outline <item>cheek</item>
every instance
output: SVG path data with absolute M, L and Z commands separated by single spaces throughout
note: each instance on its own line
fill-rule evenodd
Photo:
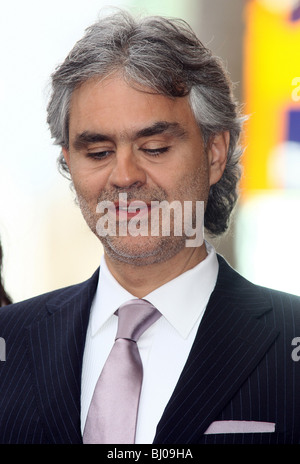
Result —
M 82 169 L 72 169 L 70 170 L 74 187 L 76 191 L 81 195 L 88 201 L 92 201 L 99 196 L 99 194 L 103 189 L 105 187 L 105 183 L 103 178 L 98 171 L 94 171 L 86 170 Z
M 202 201 L 206 201 L 208 195 L 209 189 L 209 179 L 207 170 L 199 167 L 195 167 L 193 171 L 183 174 L 177 186 L 176 193 L 178 199 L 185 200 L 190 200 L 195 201 L 197 200 Z
M 79 176 L 73 175 L 72 178 L 73 184 L 76 192 L 80 197 L 84 198 L 87 203 L 96 203 L 99 192 L 98 183 L 95 183 L 88 179 L 81 178 L 81 176 Z

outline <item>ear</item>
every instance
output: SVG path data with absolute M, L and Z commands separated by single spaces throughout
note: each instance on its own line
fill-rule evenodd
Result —
M 62 147 L 62 153 L 65 160 L 70 170 L 70 155 L 69 151 L 66 147 Z
M 228 149 L 229 145 L 230 135 L 228 131 L 216 135 L 212 137 L 209 143 L 208 155 L 209 169 L 209 178 L 210 186 L 218 182 L 222 176 L 226 166 Z

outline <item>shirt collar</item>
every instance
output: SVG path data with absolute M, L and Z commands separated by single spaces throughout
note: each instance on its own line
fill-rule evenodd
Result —
M 199 318 L 204 312 L 208 301 L 216 283 L 218 271 L 218 262 L 215 250 L 208 242 L 205 242 L 208 255 L 205 259 L 193 268 L 185 272 L 179 276 L 156 289 L 144 297 L 154 305 L 183 338 L 186 338 Z M 91 310 L 91 319 L 92 337 L 114 313 L 121 304 L 135 297 L 120 285 L 112 275 L 107 267 L 104 256 L 102 256 L 100 269 L 98 286 Z

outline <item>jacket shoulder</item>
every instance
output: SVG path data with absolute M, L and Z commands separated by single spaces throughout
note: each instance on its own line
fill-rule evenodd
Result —
M 9 320 L 11 325 L 13 320 L 23 320 L 26 325 L 42 317 L 46 310 L 46 309 L 51 312 L 51 308 L 61 307 L 74 301 L 84 293 L 87 292 L 94 292 L 97 285 L 99 269 L 97 270 L 90 279 L 83 282 L 58 289 L 39 295 L 30 298 L 23 301 L 14 303 L 0 308 L 0 330 Z
M 220 287 L 225 293 L 228 291 L 245 296 L 248 294 L 251 295 L 257 295 L 266 298 L 272 302 L 289 301 L 297 305 L 300 305 L 300 296 L 256 284 L 248 280 L 231 267 L 222 256 L 218 255 L 219 267 L 219 274 L 218 283 Z
M 300 297 L 296 295 L 256 284 L 251 282 L 237 272 L 227 263 L 223 257 L 218 256 L 220 268 L 218 282 L 218 291 L 225 295 L 241 309 L 250 311 L 259 318 L 263 314 L 267 323 L 276 327 L 281 327 L 292 328 L 293 331 L 300 331 Z

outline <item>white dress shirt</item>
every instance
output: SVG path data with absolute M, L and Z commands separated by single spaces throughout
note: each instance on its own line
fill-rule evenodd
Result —
M 215 286 L 218 272 L 218 262 L 214 248 L 205 241 L 208 257 L 196 266 L 158 288 L 144 297 L 156 307 L 162 315 L 139 339 L 138 345 L 143 365 L 144 375 L 139 408 L 136 438 L 136 444 L 142 444 L 152 443 L 155 435 L 157 425 L 172 394 L 188 357 L 209 298 Z M 123 288 L 114 278 L 109 271 L 103 255 L 101 262 L 98 287 L 92 304 L 83 360 L 81 403 L 81 429 L 83 434 L 86 417 L 96 383 L 106 360 L 113 345 L 117 329 L 117 317 L 114 313 L 122 303 L 135 297 Z

